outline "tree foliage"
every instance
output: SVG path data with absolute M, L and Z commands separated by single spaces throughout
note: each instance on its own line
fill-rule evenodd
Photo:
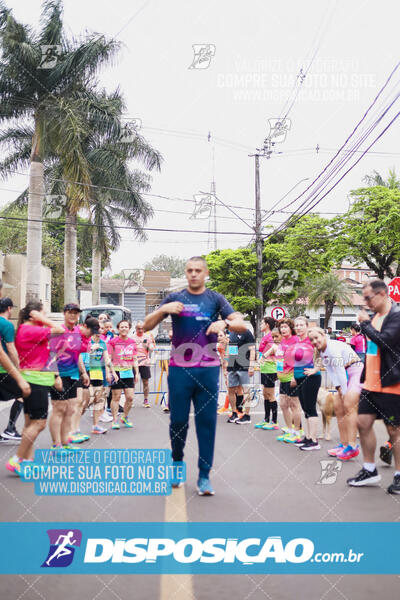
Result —
M 330 221 L 315 215 L 305 217 L 286 230 L 266 239 L 263 246 L 263 305 L 275 301 L 286 304 L 294 301 L 307 278 L 313 275 L 328 272 L 333 264 L 333 258 L 328 251 L 332 233 Z M 256 297 L 256 258 L 254 247 L 231 250 L 219 250 L 211 252 L 206 258 L 210 274 L 209 287 L 225 295 L 236 310 L 248 314 L 254 326 L 255 320 L 255 311 L 260 302 Z
M 64 268 L 63 257 L 63 251 L 65 236 L 65 229 L 63 225 L 47 222 L 43 228 L 43 253 L 42 264 L 50 268 L 52 277 L 51 284 L 51 307 L 53 311 L 62 311 L 64 294 L 63 289 L 64 283 L 63 272 Z M 26 222 L 27 214 L 27 207 L 17 208 L 10 209 L 4 208 L 0 213 L 0 251 L 4 254 L 26 254 L 27 234 Z M 81 283 L 91 281 L 91 268 L 92 236 L 87 233 L 92 227 L 84 227 L 87 220 L 79 218 L 78 241 L 77 282 Z
M 381 185 L 367 188 L 361 188 L 351 192 L 354 202 L 349 211 L 335 220 L 337 235 L 332 244 L 332 251 L 336 256 L 339 262 L 343 259 L 349 260 L 355 264 L 366 263 L 370 269 L 374 270 L 379 278 L 400 276 L 400 190 L 396 188 L 388 188 Z
M 144 267 L 146 270 L 150 270 L 169 271 L 172 278 L 179 278 L 184 276 L 185 272 L 186 259 L 173 256 L 169 256 L 164 254 L 156 255 L 151 261 L 145 263 Z

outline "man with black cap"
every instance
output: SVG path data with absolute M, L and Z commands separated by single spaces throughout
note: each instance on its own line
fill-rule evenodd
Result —
M 7 442 L 11 440 L 17 441 L 21 441 L 21 436 L 16 427 L 16 421 L 23 408 L 23 401 L 21 395 L 21 391 L 17 385 L 15 380 L 9 375 L 4 367 L 0 366 L 0 400 L 6 400 L 15 399 L 13 404 L 10 409 L 9 420 L 6 428 L 0 436 L 0 442 Z M 9 357 L 15 367 L 19 368 L 19 359 L 17 351 L 15 347 L 15 332 L 13 324 L 10 322 L 12 310 L 14 306 L 12 299 L 8 297 L 5 297 L 0 300 L 0 332 L 1 344 L 4 351 Z
M 49 420 L 49 427 L 53 442 L 53 449 L 63 448 L 72 449 L 70 442 L 79 443 L 86 440 L 90 437 L 79 435 L 75 432 L 71 435 L 71 420 L 75 411 L 79 410 L 77 397 L 80 378 L 85 386 L 90 382 L 82 359 L 81 352 L 85 352 L 90 338 L 85 338 L 78 324 L 79 316 L 81 310 L 78 304 L 70 303 L 64 306 L 64 322 L 63 327 L 66 332 L 50 340 L 50 350 L 55 354 L 54 358 L 56 362 L 58 371 L 63 383 L 63 389 L 60 393 L 53 387 L 50 392 L 53 410 Z

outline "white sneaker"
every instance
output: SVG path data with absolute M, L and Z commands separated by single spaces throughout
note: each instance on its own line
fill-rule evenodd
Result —
M 110 422 L 113 420 L 113 417 L 105 410 L 101 416 L 99 420 L 100 421 L 105 423 Z

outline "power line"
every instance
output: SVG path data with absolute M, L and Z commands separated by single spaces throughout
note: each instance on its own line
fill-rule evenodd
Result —
M 64 225 L 71 224 L 64 221 L 57 221 L 45 219 L 32 219 L 21 217 L 0 216 L 1 219 L 29 222 L 35 222 L 48 223 L 54 225 Z M 209 233 L 209 232 L 202 230 L 185 229 L 185 230 L 162 228 L 140 227 L 140 231 L 172 232 L 175 233 Z M 102 228 L 109 229 L 110 225 L 95 224 L 87 222 L 83 223 L 77 222 L 74 226 L 81 227 Z M 223 235 L 252 235 L 252 233 L 250 232 L 221 231 L 211 232 Z M 137 231 L 136 227 L 130 226 L 114 226 L 115 229 L 123 229 Z
M 370 105 L 345 141 L 333 157 L 324 168 L 306 189 L 293 200 L 283 207 L 284 209 L 292 205 L 303 196 L 307 191 L 311 189 L 314 185 L 328 170 L 333 163 L 364 121 L 372 109 L 387 86 L 400 65 L 400 62 L 398 62 L 392 71 L 384 84 L 381 88 L 371 104 Z M 351 149 L 348 153 L 348 157 L 351 151 Z M 364 156 L 365 152 L 361 155 Z M 308 201 L 306 200 L 303 204 Z M 333 166 L 333 171 L 335 168 Z

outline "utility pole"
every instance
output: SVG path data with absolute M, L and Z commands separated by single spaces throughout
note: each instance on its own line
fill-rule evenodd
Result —
M 262 274 L 263 275 L 262 257 L 263 245 L 261 219 L 260 194 L 259 154 L 257 152 L 254 156 L 255 160 L 255 225 L 256 251 L 257 262 L 256 269 L 256 298 L 261 301 L 261 304 L 256 307 L 256 339 L 260 341 L 261 335 L 261 324 L 264 312 L 263 301 Z
M 216 186 L 214 178 L 211 184 L 211 193 L 213 197 L 213 211 L 214 231 L 214 250 L 217 250 L 217 224 L 216 203 Z

